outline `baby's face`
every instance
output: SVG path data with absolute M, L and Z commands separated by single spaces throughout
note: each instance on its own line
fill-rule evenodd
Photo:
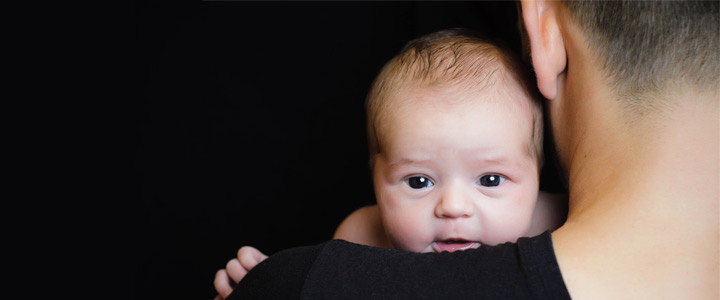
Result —
M 426 89 L 406 89 L 402 101 L 393 101 L 385 123 L 378 130 L 383 151 L 375 157 L 373 176 L 377 200 L 388 237 L 396 248 L 416 252 L 456 251 L 513 241 L 525 234 L 529 227 L 538 192 L 538 173 L 536 159 L 529 154 L 532 131 L 531 111 L 522 93 L 490 91 L 467 96 L 454 93 L 431 92 Z M 459 96 L 467 98 L 458 101 Z

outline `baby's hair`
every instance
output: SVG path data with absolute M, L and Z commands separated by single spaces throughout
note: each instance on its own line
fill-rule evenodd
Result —
M 529 154 L 537 159 L 539 172 L 542 166 L 543 125 L 541 99 L 534 83 L 534 77 L 528 66 L 509 50 L 472 30 L 455 28 L 444 30 L 423 36 L 408 42 L 396 56 L 386 63 L 374 81 L 366 99 L 368 140 L 370 155 L 370 164 L 372 168 L 374 156 L 382 152 L 380 140 L 377 133 L 377 126 L 388 109 L 388 100 L 404 86 L 411 84 L 419 84 L 425 87 L 448 87 L 467 92 L 477 92 L 497 84 L 503 84 L 510 80 L 516 82 L 531 100 L 529 104 L 533 119 L 533 136 L 528 145 Z

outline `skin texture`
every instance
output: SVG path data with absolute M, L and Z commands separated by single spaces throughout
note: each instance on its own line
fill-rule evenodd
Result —
M 398 94 L 400 98 L 390 100 L 389 113 L 379 131 L 384 151 L 375 157 L 374 176 L 378 205 L 363 207 L 346 218 L 337 229 L 334 238 L 377 247 L 420 252 L 461 250 L 511 241 L 523 236 L 534 236 L 559 227 L 565 220 L 567 210 L 566 197 L 537 191 L 537 169 L 534 159 L 527 152 L 531 133 L 527 97 L 513 81 L 499 81 L 511 83 L 480 91 L 432 90 L 426 87 L 409 85 Z M 505 181 L 494 187 L 480 185 L 480 177 L 499 174 Z M 409 179 L 424 177 L 433 185 L 420 189 L 410 188 Z M 458 238 L 472 243 L 448 246 L 441 242 Z M 504 160 L 496 159 L 499 152 Z
M 528 149 L 532 133 L 531 117 L 527 99 L 517 85 L 507 85 L 474 92 L 430 89 L 411 85 L 398 94 L 403 98 L 390 100 L 389 115 L 380 131 L 383 152 L 376 155 L 373 175 L 375 190 L 381 217 L 387 236 L 394 248 L 416 252 L 436 252 L 455 247 L 446 245 L 449 240 L 469 242 L 465 246 L 473 249 L 483 244 L 491 245 L 516 240 L 529 230 L 538 190 L 538 172 L 535 158 L 530 156 Z M 424 186 L 412 188 L 410 180 L 427 180 Z M 499 178 L 498 185 L 481 183 L 485 180 Z

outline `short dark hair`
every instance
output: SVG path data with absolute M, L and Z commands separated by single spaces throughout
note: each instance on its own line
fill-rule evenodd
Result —
M 667 88 L 674 88 L 673 84 L 689 84 L 701 89 L 717 89 L 720 84 L 720 2 L 691 0 L 681 1 L 639 1 L 635 0 L 597 1 L 565 0 L 564 4 L 576 22 L 582 29 L 609 83 L 621 96 L 630 98 L 628 105 L 641 111 L 647 106 L 640 99 L 645 95 L 662 92 Z

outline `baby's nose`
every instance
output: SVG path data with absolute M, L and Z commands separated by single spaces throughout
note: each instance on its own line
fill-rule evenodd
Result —
M 449 188 L 443 192 L 435 209 L 435 215 L 439 218 L 464 218 L 472 216 L 474 212 L 474 208 L 470 199 L 460 189 Z

